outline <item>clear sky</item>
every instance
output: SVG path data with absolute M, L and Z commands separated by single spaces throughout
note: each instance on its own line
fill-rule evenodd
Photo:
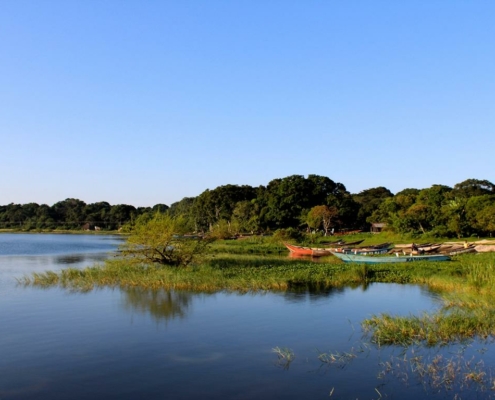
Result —
M 434 184 L 454 185 L 469 178 L 495 180 L 495 1 L 468 0 L 345 0 L 231 0 L 138 0 L 1 0 L 0 5 L 0 204 L 36 202 L 50 204 L 71 197 L 90 203 L 99 201 L 145 206 L 178 201 L 225 184 L 267 185 L 270 180 L 296 174 L 318 174 L 344 184 L 352 194 L 381 185 L 395 193 L 406 188 L 426 188 Z

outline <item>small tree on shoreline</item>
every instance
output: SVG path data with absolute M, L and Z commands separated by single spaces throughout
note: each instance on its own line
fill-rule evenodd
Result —
M 334 206 L 329 207 L 325 205 L 320 205 L 312 208 L 308 213 L 307 218 L 307 222 L 310 227 L 317 229 L 322 225 L 326 237 L 330 229 L 335 223 L 338 216 L 338 209 Z
M 168 215 L 157 213 L 151 219 L 145 218 L 137 220 L 126 242 L 121 248 L 123 256 L 138 262 L 150 263 L 171 266 L 181 268 L 187 267 L 190 263 L 205 254 L 208 246 L 212 241 L 211 237 L 206 237 L 195 235 L 187 235 L 188 229 L 186 221 L 183 217 L 172 217 Z

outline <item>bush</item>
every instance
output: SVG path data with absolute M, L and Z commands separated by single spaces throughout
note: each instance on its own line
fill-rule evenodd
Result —
M 288 228 L 286 229 L 282 229 L 276 230 L 274 234 L 273 235 L 274 240 L 277 241 L 297 240 L 297 241 L 301 240 L 303 236 L 301 232 L 298 230 L 294 228 Z
M 165 214 L 157 214 L 150 219 L 138 219 L 129 236 L 125 244 L 121 247 L 122 253 L 125 257 L 133 259 L 139 262 L 152 263 L 178 267 L 185 267 L 206 252 L 208 245 L 212 242 L 211 238 L 194 235 L 186 235 L 187 231 L 187 224 L 183 217 L 179 217 L 175 218 Z

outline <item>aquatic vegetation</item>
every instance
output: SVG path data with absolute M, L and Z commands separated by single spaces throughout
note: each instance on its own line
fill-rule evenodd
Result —
M 338 366 L 338 368 L 345 368 L 353 359 L 357 357 L 356 353 L 352 350 L 349 352 L 341 352 L 319 353 L 318 358 L 322 363 L 329 364 L 334 364 Z
M 455 398 L 461 398 L 463 394 L 471 391 L 479 394 L 483 393 L 483 398 L 491 398 L 490 392 L 495 389 L 494 371 L 492 367 L 487 367 L 479 357 L 466 357 L 465 350 L 449 356 L 439 353 L 426 353 L 414 348 L 400 356 L 391 356 L 389 360 L 379 363 L 382 369 L 377 378 L 384 380 L 389 377 L 397 379 L 407 386 L 418 381 L 423 387 L 426 394 L 442 391 L 455 394 Z
M 395 316 L 387 314 L 375 315 L 362 322 L 363 330 L 370 334 L 372 342 L 381 345 L 397 344 L 407 346 L 417 343 L 422 343 L 428 346 L 443 345 L 454 342 L 460 342 L 477 338 L 485 339 L 489 337 L 495 336 L 495 301 L 494 255 L 480 254 L 459 259 L 454 268 L 439 269 L 442 266 L 435 266 L 435 274 L 417 274 L 422 268 L 410 276 L 410 283 L 422 283 L 442 294 L 444 299 L 444 306 L 438 311 L 417 316 Z
M 281 347 L 276 347 L 272 349 L 272 351 L 277 354 L 277 365 L 285 369 L 288 369 L 291 363 L 295 359 L 295 355 L 292 349 L 285 347 L 279 348 Z

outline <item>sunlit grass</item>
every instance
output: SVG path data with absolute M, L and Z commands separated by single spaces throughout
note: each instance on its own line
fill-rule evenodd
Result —
M 24 277 L 20 282 L 27 285 L 46 286 L 58 285 L 62 287 L 72 289 L 107 286 L 158 288 L 212 292 L 223 290 L 244 292 L 272 290 L 276 291 L 318 289 L 326 289 L 331 287 L 361 282 L 360 275 L 347 267 L 337 263 L 313 263 L 302 260 L 285 260 L 278 258 L 271 258 L 233 259 L 229 257 L 215 257 L 205 264 L 192 266 L 185 269 L 139 264 L 129 264 L 122 260 L 115 260 L 109 261 L 102 265 L 86 268 L 81 270 L 68 268 L 58 273 L 51 272 L 39 273 Z
M 495 258 L 493 254 L 480 254 L 476 255 L 468 255 L 455 261 L 449 269 L 449 264 L 437 266 L 434 274 L 419 274 L 416 270 L 410 277 L 410 283 L 422 283 L 442 294 L 444 301 L 444 305 L 440 310 L 422 315 L 400 316 L 385 314 L 375 315 L 363 322 L 363 329 L 370 334 L 373 342 L 379 345 L 397 344 L 407 346 L 413 344 L 422 343 L 430 346 L 443 345 L 454 342 L 460 342 L 477 338 L 484 339 L 495 336 Z

